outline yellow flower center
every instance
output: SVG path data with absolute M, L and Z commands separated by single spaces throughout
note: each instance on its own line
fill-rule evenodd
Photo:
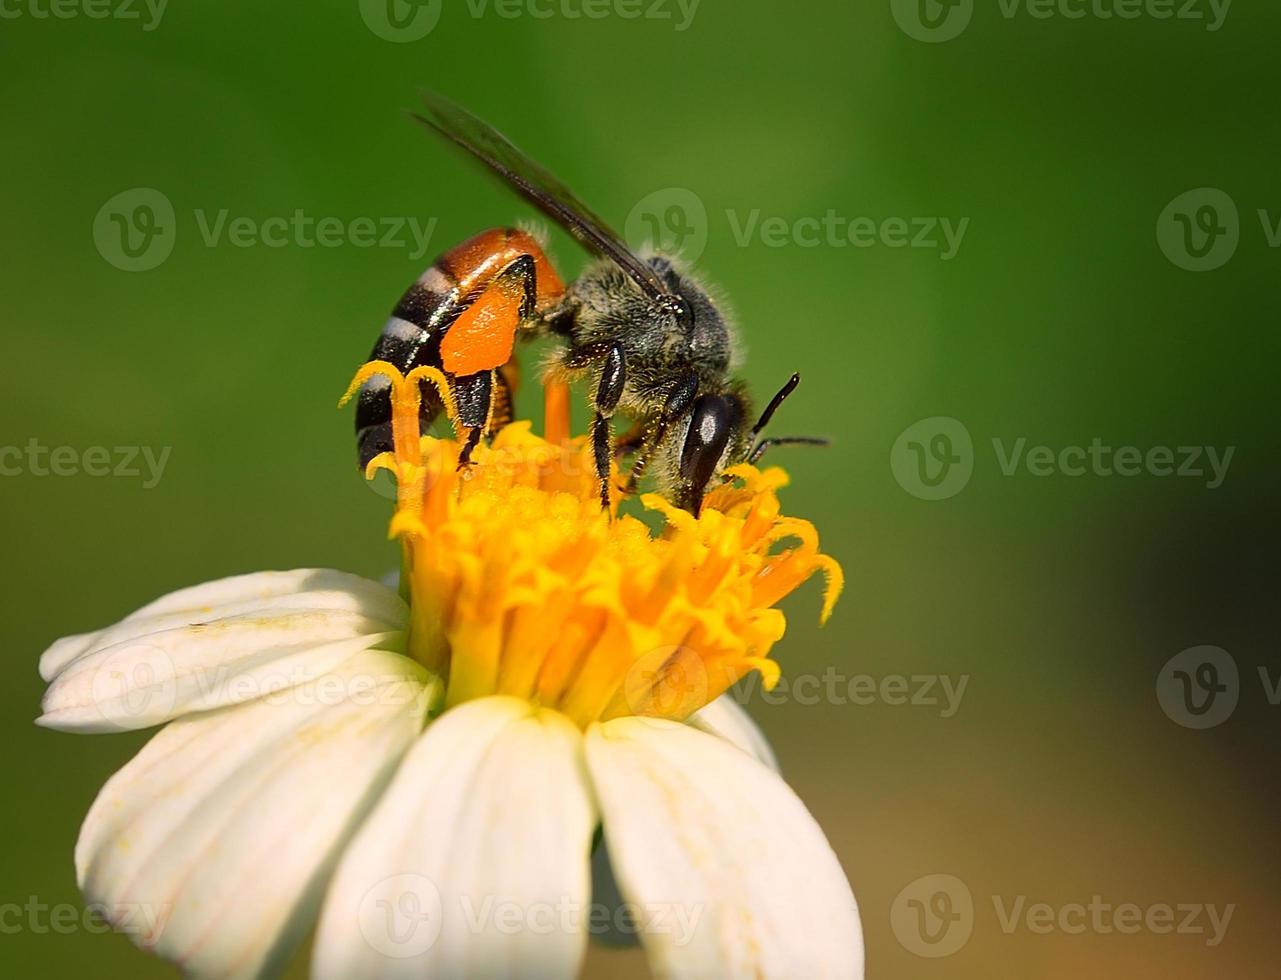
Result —
M 428 366 L 403 374 L 388 362 L 370 362 L 358 372 L 343 400 L 348 400 L 367 379 L 381 375 L 391 382 L 393 450 L 371 461 L 367 477 L 387 468 L 397 479 L 397 507 L 389 530 L 403 545 L 402 588 L 410 604 L 409 652 L 447 682 L 446 706 L 492 694 L 508 694 L 561 711 L 581 726 L 630 713 L 684 720 L 750 671 L 759 670 L 767 690 L 777 682 L 780 670 L 768 653 L 785 631 L 785 616 L 773 606 L 817 570 L 827 577 L 821 620 L 826 621 L 843 585 L 841 567 L 818 549 L 817 532 L 808 521 L 780 516 L 776 490 L 788 482 L 783 470 L 738 466 L 728 472 L 732 479 L 709 492 L 697 518 L 651 493 L 640 502 L 666 519 L 657 536 L 640 519 L 601 510 L 598 483 L 586 437 L 569 438 L 567 401 L 562 387 L 548 387 L 547 438 L 536 436 L 527 421 L 513 422 L 475 450 L 471 468 L 457 470 L 460 441 L 423 436 L 419 427 L 420 380 L 434 384 L 458 430 L 445 376 Z

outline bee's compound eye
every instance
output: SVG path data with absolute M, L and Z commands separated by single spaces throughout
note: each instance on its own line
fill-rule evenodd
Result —
M 706 395 L 697 399 L 692 407 L 689 427 L 682 450 L 680 468 L 682 478 L 687 481 L 700 493 L 712 477 L 736 428 L 741 424 L 741 412 L 735 402 L 720 395 Z

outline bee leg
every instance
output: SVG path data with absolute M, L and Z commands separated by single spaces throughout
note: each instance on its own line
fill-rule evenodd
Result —
M 479 427 L 473 427 L 468 430 L 467 438 L 459 454 L 459 460 L 456 468 L 459 472 L 468 469 L 473 463 L 471 456 L 479 443 L 483 430 Z
M 488 428 L 491 436 L 502 428 L 511 423 L 514 416 L 514 385 L 502 368 L 496 372 L 496 385 L 494 393 L 492 414 Z
M 482 436 L 487 430 L 492 418 L 494 403 L 494 371 L 484 371 L 474 374 L 450 378 L 450 387 L 456 407 L 458 424 L 467 428 L 467 436 L 459 456 L 458 469 L 463 470 L 471 465 L 471 457 Z
M 640 448 L 634 460 L 626 482 L 621 488 L 624 495 L 631 496 L 637 492 L 639 482 L 642 478 L 652 453 L 664 436 L 666 427 L 665 423 L 661 419 L 655 422 L 644 443 Z
M 667 397 L 664 406 L 644 444 L 637 455 L 623 492 L 629 495 L 634 494 L 654 451 L 662 441 L 670 424 L 683 416 L 693 402 L 698 390 L 698 376 L 692 373 L 682 377 Z
M 597 342 L 568 351 L 564 364 L 571 369 L 581 368 L 596 360 L 603 360 L 600 378 L 594 400 L 595 412 L 591 427 L 591 437 L 596 473 L 599 481 L 602 509 L 609 510 L 609 482 L 612 460 L 610 421 L 621 397 L 626 381 L 626 368 L 624 351 L 619 343 Z
M 610 419 L 621 397 L 626 378 L 625 356 L 621 346 L 615 343 L 606 355 L 595 399 L 596 413 L 593 420 L 592 431 L 593 450 L 603 509 L 608 510 L 610 503 L 609 485 L 611 472 L 612 454 L 610 444 Z

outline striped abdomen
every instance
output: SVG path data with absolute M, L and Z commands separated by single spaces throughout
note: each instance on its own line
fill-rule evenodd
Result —
M 531 234 L 514 229 L 491 229 L 442 254 L 401 297 L 372 350 L 368 360 L 385 360 L 405 373 L 422 364 L 442 368 L 452 385 L 460 378 L 464 388 L 506 384 L 496 369 L 509 360 L 520 316 L 483 318 L 484 335 L 475 334 L 477 317 L 467 317 L 466 344 L 445 342 L 450 327 L 475 304 L 488 302 L 494 282 L 505 269 L 522 260 L 521 269 L 531 268 L 534 301 L 526 311 L 540 314 L 563 295 L 565 287 Z M 392 449 L 389 381 L 377 376 L 363 386 L 357 400 L 356 429 L 359 463 L 363 469 L 375 456 Z M 421 421 L 423 432 L 436 419 L 443 405 L 433 386 L 423 383 Z M 510 402 L 510 392 L 501 394 Z

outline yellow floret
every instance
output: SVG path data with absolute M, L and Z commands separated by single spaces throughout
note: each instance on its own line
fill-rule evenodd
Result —
M 384 467 L 398 478 L 398 502 L 389 532 L 404 543 L 403 588 L 411 605 L 409 652 L 448 681 L 446 705 L 492 694 L 508 694 L 557 709 L 582 726 L 629 713 L 683 720 L 753 669 L 760 671 L 767 689 L 777 681 L 780 668 L 768 655 L 787 625 L 775 604 L 818 570 L 827 577 L 822 616 L 825 622 L 842 588 L 839 564 L 819 551 L 817 531 L 808 521 L 781 516 L 776 491 L 788 481 L 782 470 L 738 466 L 731 481 L 710 491 L 697 518 L 654 494 L 641 497 L 644 507 L 662 514 L 666 525 L 657 537 L 639 518 L 601 510 L 598 485 L 585 436 L 554 443 L 534 434 L 528 421 L 513 422 L 475 450 L 472 467 L 457 471 L 460 442 L 419 434 L 419 379 L 436 384 L 453 418 L 444 376 L 426 367 L 404 376 L 391 364 L 372 362 L 359 371 L 346 397 L 372 376 L 383 375 L 392 383 L 394 451 L 371 462 L 369 475 Z

